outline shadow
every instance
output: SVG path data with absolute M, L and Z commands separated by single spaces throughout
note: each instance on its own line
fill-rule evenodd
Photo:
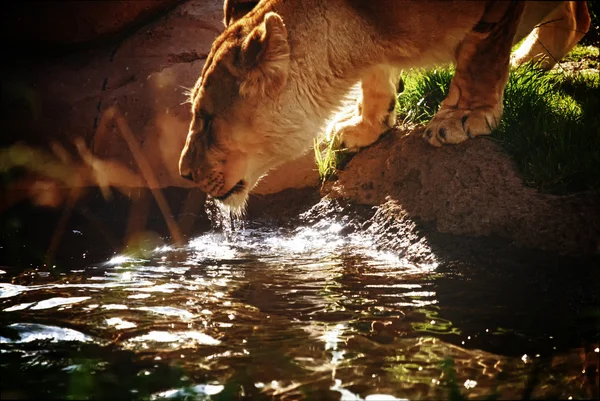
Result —
M 157 203 L 146 188 L 131 189 L 126 195 L 116 191 L 110 199 L 106 199 L 98 188 L 89 188 L 85 195 L 73 203 L 68 217 L 61 224 L 61 217 L 66 209 L 38 207 L 28 202 L 21 202 L 4 211 L 0 216 L 1 240 L 3 245 L 0 251 L 0 264 L 11 269 L 23 269 L 37 266 L 41 269 L 49 269 L 52 264 L 62 271 L 79 268 L 110 259 L 114 254 L 126 251 L 140 253 L 144 249 L 152 250 L 157 246 L 173 243 L 169 228 Z M 204 195 L 201 191 L 178 188 L 165 188 L 163 192 L 173 213 L 172 219 L 180 222 L 181 235 L 186 239 L 210 229 L 211 225 L 203 208 Z
M 35 341 L 29 343 L 10 345 L 2 344 L 3 360 L 0 369 L 3 379 L 3 384 L 0 392 L 2 399 L 106 399 L 113 398 L 133 400 L 144 400 L 159 392 L 179 388 L 191 387 L 191 382 L 184 369 L 175 362 L 169 360 L 159 361 L 110 345 L 89 344 L 74 342 L 64 342 L 50 345 L 48 341 Z M 36 363 L 41 359 L 46 359 L 47 363 Z M 172 399 L 186 399 L 183 395 Z M 18 365 L 21 369 L 13 369 Z

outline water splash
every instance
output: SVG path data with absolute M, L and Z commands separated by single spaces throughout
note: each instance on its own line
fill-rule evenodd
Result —
M 227 207 L 220 202 L 208 196 L 205 203 L 205 211 L 210 222 L 212 231 L 221 232 L 228 237 L 232 235 L 236 231 L 244 228 L 244 221 L 243 216 L 235 214 Z

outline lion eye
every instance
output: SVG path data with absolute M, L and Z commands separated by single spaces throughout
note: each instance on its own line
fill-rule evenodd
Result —
M 211 146 L 214 142 L 214 136 L 212 128 L 212 124 L 213 120 L 212 116 L 205 116 L 203 122 L 203 127 L 204 135 L 206 142 L 207 146 Z

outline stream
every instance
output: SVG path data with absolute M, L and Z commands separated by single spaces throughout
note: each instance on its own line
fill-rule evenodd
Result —
M 100 261 L 88 261 L 80 242 L 73 242 L 72 253 L 79 255 L 68 268 L 45 265 L 16 266 L 0 260 L 0 374 L 2 399 L 186 399 L 219 400 L 239 399 L 326 400 L 463 399 L 593 398 L 598 395 L 599 271 L 587 261 L 516 250 L 510 255 L 503 246 L 488 252 L 485 244 L 447 237 L 443 246 L 427 250 L 432 257 L 418 260 L 378 247 L 377 239 L 360 230 L 348 230 L 346 218 L 334 214 L 320 218 L 302 218 L 284 227 L 262 222 L 229 223 L 206 231 L 178 246 L 164 242 L 133 253 L 113 253 Z M 464 245 L 464 253 L 451 252 Z

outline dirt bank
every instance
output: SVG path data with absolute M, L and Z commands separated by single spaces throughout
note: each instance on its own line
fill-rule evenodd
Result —
M 437 149 L 430 146 L 421 139 L 419 129 L 412 133 L 395 129 L 372 146 L 358 153 L 339 175 L 339 179 L 325 187 L 321 193 L 334 198 L 344 198 L 360 204 L 377 205 L 386 204 L 393 214 L 427 222 L 434 222 L 438 231 L 451 234 L 473 236 L 496 236 L 512 239 L 516 245 L 569 253 L 600 253 L 600 194 L 587 193 L 568 196 L 556 196 L 541 193 L 524 185 L 510 158 L 499 145 L 487 138 L 475 139 L 456 146 L 450 146 Z

